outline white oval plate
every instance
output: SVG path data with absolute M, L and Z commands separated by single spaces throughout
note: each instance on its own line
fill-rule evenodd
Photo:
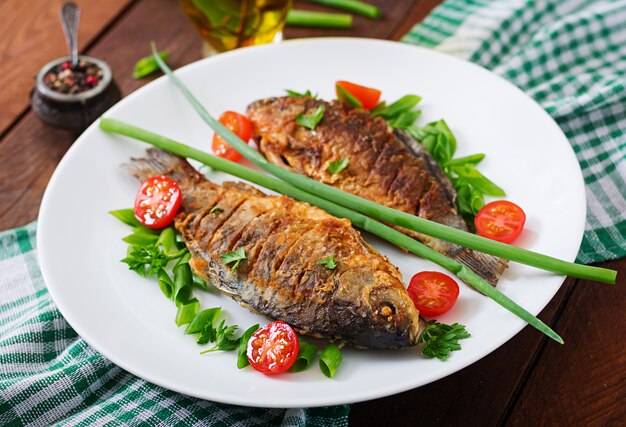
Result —
M 38 244 L 42 272 L 52 296 L 67 321 L 88 343 L 119 366 L 151 382 L 188 395 L 226 403 L 266 407 L 303 407 L 348 403 L 382 397 L 424 385 L 462 369 L 499 347 L 525 327 L 523 322 L 487 298 L 463 286 L 456 306 L 439 320 L 464 323 L 472 336 L 446 362 L 424 359 L 416 348 L 399 351 L 368 351 L 344 350 L 344 361 L 333 380 L 324 377 L 316 365 L 304 373 L 265 376 L 249 368 L 237 370 L 235 353 L 219 352 L 201 356 L 199 346 L 174 325 L 175 308 L 153 281 L 141 278 L 118 261 L 125 256 L 126 245 L 120 240 L 130 229 L 109 215 L 109 210 L 132 206 L 138 183 L 119 168 L 120 164 L 142 154 L 147 145 L 104 133 L 94 124 L 81 136 L 60 163 L 46 190 L 39 217 Z M 433 51 L 398 43 L 361 39 L 308 39 L 244 49 L 196 62 L 177 73 L 215 117 L 227 110 L 245 111 L 247 104 L 256 99 L 284 94 L 284 89 L 311 90 L 325 99 L 334 98 L 334 81 L 343 79 L 382 89 L 384 100 L 393 101 L 408 92 L 423 96 L 421 124 L 444 117 L 458 139 L 458 156 L 479 152 L 488 154 L 479 169 L 505 189 L 508 198 L 524 208 L 528 218 L 525 232 L 516 245 L 569 260 L 575 259 L 583 233 L 586 207 L 582 175 L 572 149 L 558 127 L 540 107 L 517 88 L 480 67 Z M 127 97 L 105 114 L 208 151 L 212 133 L 168 80 L 163 77 Z M 517 264 L 510 267 L 501 280 L 498 288 L 532 313 L 537 315 L 553 296 L 565 278 Z M 229 322 L 246 327 L 267 320 L 250 313 L 225 295 L 196 291 L 203 307 L 222 306 Z M 417 271 L 442 269 L 367 235 L 367 239 L 401 269 L 406 284 Z M 229 177 L 213 172 L 210 177 L 219 183 Z

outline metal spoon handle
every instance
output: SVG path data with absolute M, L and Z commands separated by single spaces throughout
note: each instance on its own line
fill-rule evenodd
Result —
M 72 65 L 75 66 L 78 64 L 78 49 L 77 42 L 78 30 L 80 14 L 80 10 L 76 4 L 72 2 L 67 2 L 62 5 L 60 12 L 62 24 L 68 49 L 69 49 L 72 60 Z

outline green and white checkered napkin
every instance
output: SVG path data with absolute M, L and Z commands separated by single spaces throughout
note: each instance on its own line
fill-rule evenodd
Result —
M 557 122 L 572 144 L 584 175 L 588 207 L 585 233 L 577 261 L 591 263 L 626 256 L 626 1 L 550 0 L 543 1 L 523 0 L 447 0 L 404 38 L 404 42 L 422 45 L 466 59 L 488 68 L 516 85 L 537 101 Z
M 83 426 L 106 425 L 172 425 L 193 426 L 208 425 L 231 426 L 347 426 L 349 406 L 306 409 L 270 409 L 250 408 L 221 404 L 185 396 L 149 383 L 130 374 L 106 359 L 83 341 L 67 323 L 54 304 L 42 280 L 35 249 L 35 223 L 25 227 L 0 233 L 0 426 L 38 425 L 45 426 L 57 424 Z
M 578 259 L 586 263 L 626 256 L 626 78 L 626 1 L 590 1 L 576 0 L 535 2 L 528 0 L 467 1 L 447 0 L 405 37 L 404 42 L 419 44 L 471 60 L 490 69 L 514 83 L 535 99 L 554 117 L 570 140 L 581 164 L 587 186 L 588 214 L 585 236 Z M 347 426 L 348 406 L 313 409 L 253 409 L 213 403 L 180 395 L 136 378 L 110 362 L 92 349 L 70 328 L 54 305 L 42 281 L 34 249 L 35 225 L 0 233 L 0 425 L 34 424 L 109 425 L 165 424 L 198 425 L 282 425 Z

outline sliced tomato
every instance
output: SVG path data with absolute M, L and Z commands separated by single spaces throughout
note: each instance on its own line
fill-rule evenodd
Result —
M 459 293 L 459 287 L 455 280 L 448 276 L 442 273 L 430 271 L 424 271 L 413 276 L 407 290 L 415 306 L 422 315 L 429 317 L 441 315 L 449 310 L 456 303 Z
M 499 200 L 486 204 L 477 214 L 474 221 L 479 235 L 504 243 L 509 243 L 515 240 L 521 233 L 525 224 L 526 216 L 523 210 L 517 205 L 511 202 L 504 200 Z
M 182 199 L 181 191 L 177 183 L 170 178 L 165 176 L 155 176 L 147 179 L 142 183 L 136 197 L 134 207 L 134 214 L 138 221 L 149 228 L 160 229 L 169 225 L 173 220 L 181 205 Z
M 299 350 L 299 342 L 295 332 L 287 323 L 280 321 L 275 321 L 262 327 L 255 331 L 248 342 L 247 353 L 247 357 L 251 365 L 257 370 L 266 374 L 277 374 L 289 370 L 296 360 Z
M 233 111 L 225 111 L 220 117 L 218 121 L 234 133 L 241 139 L 246 142 L 252 137 L 253 126 L 250 120 L 245 116 Z M 227 144 L 219 135 L 215 134 L 212 143 L 212 152 L 218 156 L 233 161 L 237 161 L 242 158 L 241 154 Z
M 357 99 L 358 99 L 364 109 L 370 109 L 376 106 L 380 100 L 381 92 L 380 90 L 359 85 L 346 81 L 337 81 L 335 85 L 340 86 L 352 95 Z M 339 96 L 339 92 L 337 95 Z

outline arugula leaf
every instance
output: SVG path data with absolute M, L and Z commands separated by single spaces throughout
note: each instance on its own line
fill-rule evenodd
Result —
M 216 205 L 217 206 L 212 207 L 210 211 L 209 210 L 209 214 L 211 214 L 215 212 L 219 213 L 224 212 L 224 210 Z
M 236 251 L 232 252 L 227 252 L 221 256 L 223 264 L 227 265 L 234 262 L 235 263 L 231 266 L 231 270 L 235 270 L 238 266 L 241 261 L 247 259 L 244 248 L 240 246 Z
M 363 106 L 361 102 L 357 98 L 344 88 L 338 84 L 336 84 L 336 91 L 338 99 L 348 105 L 352 108 L 362 108 Z
M 240 370 L 249 364 L 247 357 L 247 349 L 248 343 L 252 335 L 261 325 L 257 324 L 252 326 L 245 331 L 240 339 L 238 350 L 237 366 Z
M 133 78 L 138 79 L 145 77 L 159 70 L 158 64 L 152 55 L 145 57 L 138 60 L 134 67 Z M 169 51 L 162 51 L 158 53 L 158 54 L 165 63 L 168 59 L 169 55 Z
M 307 90 L 303 93 L 288 89 L 285 89 L 285 90 L 289 96 L 294 97 L 303 97 L 307 96 L 312 98 L 317 99 L 317 94 L 313 94 L 310 90 Z
M 147 245 L 132 245 L 128 247 L 127 256 L 120 261 L 127 264 L 130 270 L 132 270 L 144 277 L 150 277 L 158 274 L 160 270 L 165 267 L 169 260 L 167 255 L 162 252 L 155 244 L 151 244 Z
M 442 361 L 447 359 L 452 351 L 460 350 L 461 346 L 458 343 L 459 340 L 468 338 L 471 335 L 466 331 L 465 326 L 457 323 L 450 325 L 440 323 L 435 320 L 428 321 L 424 330 L 418 339 L 418 343 L 425 343 L 422 352 L 426 358 L 437 358 Z
M 231 351 L 237 349 L 239 346 L 240 338 L 234 338 L 234 333 L 238 330 L 238 325 L 225 325 L 225 320 L 222 321 L 216 330 L 212 325 L 207 324 L 206 335 L 210 342 L 215 342 L 216 345 L 208 349 L 201 352 L 201 354 L 220 350 L 223 351 Z M 204 337 L 205 330 L 203 330 L 203 335 Z
M 324 265 L 325 267 L 329 269 L 333 269 L 336 268 L 337 265 L 334 259 L 334 257 L 335 256 L 331 255 L 326 258 L 318 262 L 318 264 Z
M 319 122 L 323 119 L 324 111 L 325 109 L 323 105 L 319 105 L 312 113 L 306 115 L 300 114 L 296 116 L 296 122 L 300 125 L 311 130 L 314 130 Z
M 345 158 L 343 159 L 338 161 L 330 162 L 330 163 L 327 169 L 330 173 L 335 174 L 339 173 L 347 167 L 349 163 L 349 158 Z

